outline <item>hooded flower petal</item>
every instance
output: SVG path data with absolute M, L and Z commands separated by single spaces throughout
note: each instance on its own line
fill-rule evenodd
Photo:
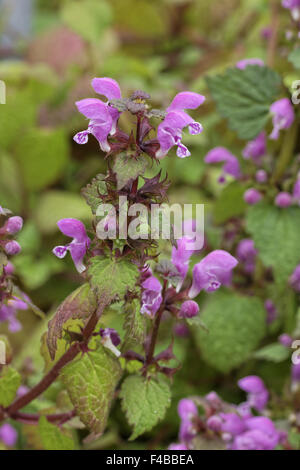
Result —
M 193 267 L 193 283 L 189 292 L 189 297 L 192 298 L 196 297 L 203 288 L 207 292 L 211 292 L 216 290 L 223 284 L 228 285 L 231 280 L 232 270 L 238 263 L 237 259 L 235 258 L 227 252 L 222 250 L 215 250 L 209 254 Z
M 230 152 L 226 148 L 222 147 L 217 147 L 208 152 L 208 153 L 205 157 L 204 162 L 211 164 L 217 163 L 224 162 L 223 169 L 223 173 L 228 174 L 232 176 L 237 179 L 239 179 L 241 175 L 240 166 L 238 159 Z
M 188 92 L 181 92 L 176 95 L 170 105 L 167 109 L 167 114 L 171 111 L 177 110 L 181 111 L 187 109 L 195 109 L 197 108 L 204 103 L 205 99 L 205 97 L 197 93 L 186 91 Z
M 254 408 L 259 411 L 263 411 L 266 406 L 268 401 L 269 395 L 268 391 L 265 386 L 263 381 L 259 377 L 255 376 L 249 376 L 245 377 L 238 382 L 240 388 L 248 393 L 247 400 L 250 407 Z
M 109 101 L 115 99 L 121 99 L 121 92 L 119 84 L 113 79 L 106 77 L 102 77 L 104 78 L 94 78 L 92 81 L 92 87 L 94 88 L 95 92 L 101 95 L 104 95 Z

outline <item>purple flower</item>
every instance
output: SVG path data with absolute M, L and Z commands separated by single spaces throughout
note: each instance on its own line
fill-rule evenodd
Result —
M 222 420 L 221 430 L 225 433 L 228 433 L 233 436 L 237 435 L 241 433 L 246 429 L 245 427 L 244 420 L 239 416 L 235 413 L 220 413 L 220 416 Z
M 79 273 L 82 273 L 85 269 L 83 262 L 84 257 L 90 244 L 90 240 L 87 235 L 85 227 L 83 223 L 76 219 L 68 218 L 66 219 L 62 219 L 57 223 L 58 227 L 63 234 L 69 237 L 73 238 L 72 242 L 64 246 L 58 246 L 53 249 L 53 253 L 59 258 L 64 258 L 68 250 L 69 251 L 74 262 L 76 268 Z
M 100 335 L 102 339 L 102 344 L 111 351 L 118 357 L 121 355 L 120 351 L 116 348 L 120 343 L 121 342 L 120 337 L 116 330 L 115 330 L 111 328 L 107 328 L 103 329 L 101 327 L 100 331 Z
M 13 428 L 10 424 L 6 423 L 7 424 L 3 424 L 0 428 L 0 439 L 6 446 L 11 447 L 15 446 L 16 442 L 17 442 L 18 434 L 14 427 Z
M 184 338 L 188 337 L 190 335 L 190 331 L 187 325 L 186 325 L 182 323 L 176 323 L 174 326 L 173 331 L 176 336 Z
M 257 171 L 255 177 L 257 182 L 262 184 L 263 183 L 267 182 L 268 176 L 265 170 L 261 169 Z
M 300 292 L 300 263 L 295 269 L 290 278 L 289 281 L 290 284 L 296 292 Z
M 15 269 L 12 263 L 10 262 L 8 262 L 4 268 L 4 273 L 9 276 L 13 274 L 14 273 L 14 269 Z
M 259 377 L 255 376 L 248 376 L 238 381 L 238 386 L 248 394 L 247 399 L 248 404 L 253 408 L 257 409 L 258 411 L 262 411 L 265 407 L 268 401 L 269 395 L 268 391 L 265 386 L 263 381 Z
M 300 178 L 298 178 L 294 185 L 293 190 L 293 197 L 295 201 L 299 206 L 300 204 Z
M 6 242 L 4 247 L 5 251 L 8 255 L 14 255 L 18 254 L 21 250 L 21 247 L 17 241 L 13 240 Z
M 293 18 L 296 21 L 298 21 L 300 17 L 300 0 L 282 0 L 282 6 L 285 8 L 290 10 Z
M 267 299 L 264 304 L 265 309 L 267 313 L 267 324 L 271 324 L 277 318 L 278 314 L 277 309 L 275 305 L 271 299 Z
M 188 237 L 184 237 L 177 240 L 177 247 L 173 246 L 172 251 L 172 255 L 171 259 L 173 264 L 176 268 L 182 280 L 177 284 L 177 291 L 179 291 L 182 285 L 188 271 L 189 263 L 190 258 L 194 252 L 191 248 L 191 239 Z
M 295 115 L 293 107 L 289 99 L 287 98 L 283 98 L 271 104 L 270 111 L 273 116 L 273 125 L 274 127 L 269 139 L 277 140 L 279 137 L 280 130 L 284 129 L 288 129 L 293 123 L 295 118 Z
M 180 158 L 184 158 L 190 156 L 189 150 L 182 143 L 182 132 L 185 127 L 188 127 L 190 135 L 196 135 L 201 133 L 203 129 L 202 125 L 199 123 L 194 121 L 188 114 L 183 111 L 186 109 L 196 109 L 205 101 L 205 97 L 196 93 L 188 92 L 181 92 L 176 95 L 171 104 L 167 109 L 167 113 L 165 118 L 158 127 L 157 133 L 157 137 L 161 148 L 156 153 L 156 157 L 160 159 L 165 157 L 169 151 L 173 146 L 177 146 L 177 156 Z
M 254 205 L 258 203 L 262 198 L 262 194 L 257 190 L 253 188 L 249 188 L 244 194 L 244 200 L 247 204 L 252 205 Z
M 254 246 L 254 241 L 250 239 L 244 239 L 239 242 L 239 243 L 237 247 L 237 257 L 240 262 L 244 264 L 244 268 L 247 273 L 251 273 L 254 271 L 255 267 L 255 263 L 257 252 L 257 251 Z
M 280 344 L 281 344 L 286 347 L 289 348 L 291 347 L 293 340 L 291 336 L 287 334 L 284 334 L 280 335 L 278 339 L 279 339 Z
M 158 310 L 161 304 L 162 300 L 162 294 L 161 296 L 162 287 L 156 276 L 150 275 L 142 284 L 143 291 L 142 296 L 142 302 L 141 313 L 146 314 L 150 316 L 154 316 Z
M 208 418 L 206 423 L 208 428 L 215 432 L 220 432 L 222 429 L 223 422 L 220 416 L 216 415 L 213 415 Z
M 188 450 L 187 446 L 185 444 L 181 443 L 177 444 L 172 444 L 167 448 L 170 450 Z
M 275 205 L 281 208 L 286 208 L 292 205 L 292 196 L 287 192 L 281 192 L 279 193 L 278 193 L 275 199 Z
M 178 316 L 180 317 L 178 318 L 192 318 L 196 316 L 199 312 L 199 307 L 197 303 L 191 300 L 190 300 L 183 302 Z
M 247 66 L 252 65 L 265 66 L 264 61 L 258 58 L 252 58 L 248 59 L 244 59 L 238 62 L 237 61 L 236 67 L 242 70 L 244 70 Z
M 193 283 L 189 292 L 189 297 L 192 298 L 196 297 L 203 288 L 207 292 L 211 292 L 217 290 L 222 284 L 227 285 L 231 282 L 232 271 L 239 261 L 227 252 L 222 250 L 215 250 L 209 254 L 193 267 Z
M 246 159 L 251 159 L 257 164 L 259 164 L 261 159 L 266 153 L 266 136 L 265 132 L 261 132 L 254 140 L 248 142 L 246 146 L 243 151 L 243 157 Z
M 16 234 L 17 233 L 22 229 L 23 225 L 23 220 L 22 218 L 18 216 L 13 216 L 15 217 L 10 217 L 6 222 L 4 226 L 1 230 L 2 231 L 7 234 L 12 235 Z
M 300 363 L 298 364 L 293 364 L 292 367 L 291 376 L 292 374 L 292 381 L 295 382 L 300 382 Z
M 20 330 L 21 326 L 20 322 L 16 318 L 18 310 L 28 310 L 28 305 L 24 301 L 16 297 L 12 297 L 11 299 L 7 300 L 7 302 L 0 305 L 0 323 L 8 321 L 9 327 L 10 332 L 16 332 Z M 28 297 L 24 295 L 24 298 Z
M 105 78 L 95 78 L 92 82 L 92 86 L 97 93 L 104 96 L 109 100 L 106 103 L 96 98 L 86 99 L 76 102 L 76 105 L 80 113 L 82 113 L 89 120 L 89 124 L 87 130 L 77 133 L 74 137 L 75 142 L 79 144 L 87 144 L 89 134 L 92 134 L 98 141 L 102 150 L 107 153 L 110 149 L 110 146 L 107 139 L 109 135 L 114 135 L 116 131 L 116 127 L 120 114 L 117 110 L 109 105 L 110 100 L 121 98 L 121 92 L 118 84 L 114 79 L 103 77 Z
M 238 159 L 230 152 L 226 148 L 222 147 L 216 147 L 207 153 L 204 159 L 205 162 L 211 164 L 217 163 L 224 162 L 222 170 L 222 174 L 219 180 L 221 182 L 225 182 L 225 174 L 230 175 L 237 179 L 239 179 L 241 175 L 240 166 Z
M 194 417 L 198 415 L 198 410 L 193 400 L 189 399 L 183 399 L 179 401 L 178 406 L 178 413 L 181 419 L 184 420 L 190 420 L 194 418 Z
M 183 420 L 181 423 L 179 433 L 179 440 L 185 443 L 188 443 L 196 436 L 197 432 L 192 422 L 188 420 Z

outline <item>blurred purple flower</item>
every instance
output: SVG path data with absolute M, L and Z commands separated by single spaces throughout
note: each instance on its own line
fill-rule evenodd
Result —
M 269 393 L 265 386 L 263 381 L 257 376 L 247 376 L 238 381 L 238 386 L 247 393 L 247 401 L 250 407 L 254 408 L 259 411 L 264 410 L 268 401 Z
M 296 292 L 300 292 L 300 263 L 295 269 L 292 274 L 289 280 L 289 282 L 292 287 Z
M 281 208 L 286 208 L 292 205 L 292 195 L 287 192 L 281 192 L 279 193 L 278 193 L 275 199 L 275 205 Z
M 13 298 L 9 299 L 4 303 L 0 305 L 0 322 L 8 322 L 9 326 L 9 330 L 14 333 L 20 331 L 22 327 L 20 323 L 16 317 L 19 310 L 27 310 L 28 306 L 26 302 L 16 297 L 11 297 Z M 24 298 L 26 297 L 24 294 Z
M 260 164 L 261 159 L 266 153 L 267 147 L 266 140 L 266 136 L 265 132 L 261 132 L 256 138 L 248 142 L 246 146 L 243 151 L 243 157 L 246 159 L 252 159 L 256 164 Z
M 180 317 L 178 318 L 192 318 L 196 316 L 199 312 L 199 307 L 197 303 L 191 300 L 190 300 L 183 302 L 178 316 Z
M 259 191 L 254 188 L 249 188 L 244 194 L 244 200 L 247 204 L 251 205 L 255 205 L 256 204 L 262 199 L 262 195 Z
M 271 299 L 267 299 L 264 304 L 265 309 L 267 313 L 267 324 L 271 324 L 277 318 L 278 314 L 277 308 Z
M 17 441 L 18 435 L 18 434 L 14 427 L 7 423 L 4 423 L 0 428 L 0 439 L 6 446 L 10 447 L 14 447 Z
M 222 147 L 216 147 L 208 152 L 204 159 L 205 162 L 209 164 L 224 162 L 222 169 L 222 174 L 219 180 L 221 182 L 225 181 L 225 175 L 227 174 L 232 176 L 236 179 L 239 179 L 241 176 L 240 165 L 238 159 L 230 152 L 226 148 Z
M 254 246 L 254 241 L 250 239 L 244 239 L 239 242 L 239 243 L 237 247 L 237 258 L 244 266 L 244 268 L 247 273 L 251 273 L 254 271 L 255 267 L 255 263 L 257 252 L 257 251 Z
M 258 58 L 252 58 L 248 59 L 244 59 L 238 62 L 237 61 L 236 67 L 242 70 L 244 70 L 247 66 L 252 65 L 265 66 L 264 61 Z
M 269 139 L 277 140 L 279 138 L 280 130 L 284 129 L 288 129 L 293 124 L 295 117 L 294 110 L 290 100 L 287 98 L 283 98 L 271 104 L 270 111 L 273 116 L 273 125 L 274 127 Z

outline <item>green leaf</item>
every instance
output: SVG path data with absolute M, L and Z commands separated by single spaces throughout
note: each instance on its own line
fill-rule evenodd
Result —
M 117 156 L 114 163 L 113 170 L 116 174 L 117 180 L 117 189 L 119 190 L 123 188 L 127 184 L 135 180 L 139 176 L 143 175 L 147 167 L 148 163 L 147 158 L 141 154 L 138 158 L 130 154 L 122 153 Z
M 81 0 L 80 2 L 76 1 L 70 1 L 65 3 L 61 12 L 62 18 L 65 24 L 76 32 L 85 39 L 92 42 L 101 40 L 101 36 L 105 30 L 110 24 L 112 20 L 112 14 L 110 4 L 104 0 Z
M 233 217 L 241 216 L 244 213 L 247 206 L 243 198 L 243 195 L 245 191 L 245 188 L 237 182 L 233 182 L 223 189 L 222 193 L 219 196 L 215 203 L 213 212 L 215 221 L 218 225 L 219 224 L 223 223 Z
M 49 422 L 45 416 L 41 416 L 38 426 L 42 444 L 45 450 L 75 450 L 75 443 L 72 438 L 66 435 L 55 425 Z
M 266 267 L 273 267 L 277 283 L 285 283 L 299 262 L 300 258 L 299 238 L 300 228 L 300 209 L 295 207 L 282 209 L 265 203 L 261 203 L 249 208 L 246 221 L 247 229 L 253 238 L 260 258 Z
M 296 69 L 300 69 L 300 47 L 296 47 L 289 55 L 288 58 L 289 62 L 293 64 L 293 65 Z
M 132 343 L 143 344 L 145 339 L 146 327 L 146 321 L 144 316 L 140 313 L 141 307 L 140 302 L 136 299 L 134 299 L 131 304 L 126 306 L 125 310 L 125 314 L 124 323 L 123 327 L 126 333 L 123 342 L 122 349 L 126 351 Z
M 253 357 L 257 358 L 255 359 L 260 359 L 277 363 L 279 363 L 286 360 L 292 354 L 289 350 L 289 348 L 285 347 L 279 343 L 272 343 L 260 349 L 254 353 Z
M 0 406 L 6 407 L 10 405 L 14 399 L 17 391 L 21 383 L 21 376 L 16 370 L 9 366 L 3 366 L 0 376 Z
M 252 352 L 257 347 L 265 332 L 265 313 L 263 305 L 261 301 L 254 297 L 244 297 L 237 295 L 220 292 L 214 294 L 202 310 L 201 319 L 208 329 L 208 333 L 199 328 L 195 332 L 196 338 L 205 361 L 216 369 L 225 373 L 238 366 L 248 359 Z
M 91 259 L 90 263 L 87 270 L 88 277 L 92 288 L 96 290 L 99 302 L 103 305 L 107 305 L 117 298 L 122 300 L 128 290 L 134 290 L 139 274 L 137 266 L 125 259 L 112 259 L 98 256 Z
M 257 136 L 263 129 L 268 121 L 270 105 L 274 102 L 279 93 L 280 89 L 281 80 L 279 75 L 267 67 L 254 66 L 248 66 L 243 70 L 236 68 L 227 69 L 224 74 L 215 76 L 207 77 L 207 83 L 214 100 L 221 115 L 228 119 L 229 127 L 236 132 L 241 139 L 250 140 Z
M 164 418 L 167 409 L 170 405 L 171 401 L 171 395 L 170 388 L 164 377 L 160 376 L 156 378 L 146 379 L 139 375 L 131 375 L 126 378 L 123 383 L 121 388 L 120 397 L 122 400 L 122 408 L 126 415 L 129 423 L 133 428 L 133 432 L 129 440 L 133 440 L 147 431 L 150 431 L 158 422 Z
M 19 163 L 25 186 L 30 190 L 39 190 L 55 182 L 61 175 L 67 165 L 69 154 L 68 141 L 64 131 L 60 129 L 56 130 L 33 129 L 19 139 L 16 144 L 16 155 Z
M 92 180 L 90 184 L 89 184 L 84 188 L 82 190 L 83 197 L 84 197 L 88 205 L 91 207 L 93 214 L 97 214 L 96 213 L 98 207 L 102 202 L 100 195 L 105 194 L 106 192 L 106 185 L 104 181 L 105 175 L 99 174 Z
M 69 396 L 76 411 L 82 422 L 93 432 L 100 435 L 104 430 L 106 425 L 114 392 L 122 374 L 122 370 L 118 360 L 99 343 L 97 350 L 89 352 L 71 362 L 63 368 L 60 376 L 68 391 Z
M 66 322 L 71 319 L 81 319 L 86 320 L 93 314 L 97 307 L 95 295 L 91 289 L 89 284 L 85 283 L 68 296 L 66 300 L 61 304 L 53 317 L 49 322 L 48 326 L 47 343 L 52 360 L 54 359 L 57 347 L 57 340 L 62 338 L 64 327 Z

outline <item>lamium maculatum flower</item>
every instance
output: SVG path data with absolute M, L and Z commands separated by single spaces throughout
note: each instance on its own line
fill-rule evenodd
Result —
M 120 88 L 117 82 L 110 78 L 105 77 L 101 78 L 94 78 L 92 81 L 92 87 L 94 88 L 95 92 L 106 97 L 108 101 L 104 103 L 102 100 L 94 98 L 86 99 L 76 102 L 76 105 L 80 113 L 84 115 L 89 121 L 87 130 L 77 133 L 74 137 L 75 142 L 79 144 L 87 144 L 89 134 L 92 134 L 98 141 L 101 148 L 104 152 L 109 152 L 110 146 L 107 139 L 109 135 L 114 135 L 116 131 L 116 127 L 120 114 L 118 110 L 108 104 L 110 100 L 117 99 L 121 99 L 121 93 Z
M 158 279 L 155 276 L 151 275 L 143 281 L 142 286 L 143 290 L 142 295 L 142 302 L 141 313 L 146 314 L 152 317 L 156 314 L 161 304 L 162 300 L 162 294 L 161 296 L 162 287 Z
M 273 116 L 273 130 L 270 136 L 270 139 L 276 140 L 279 138 L 280 130 L 290 128 L 294 121 L 295 117 L 294 109 L 289 98 L 283 98 L 271 104 L 270 111 Z
M 215 250 L 209 254 L 193 267 L 193 282 L 189 292 L 189 297 L 192 298 L 196 297 L 203 289 L 207 292 L 212 292 L 218 289 L 222 285 L 229 285 L 231 281 L 232 271 L 238 263 L 237 259 L 224 250 Z
M 208 152 L 204 159 L 205 163 L 212 164 L 223 162 L 224 164 L 222 168 L 222 174 L 219 180 L 221 182 L 225 182 L 225 174 L 230 175 L 236 179 L 239 179 L 241 176 L 240 165 L 238 160 L 236 156 L 235 156 L 224 147 L 216 147 Z
M 258 203 L 262 199 L 262 195 L 259 191 L 254 188 L 248 188 L 250 189 L 246 190 L 243 196 L 245 202 L 250 205 L 254 205 Z
M 199 312 L 199 308 L 198 304 L 195 301 L 189 300 L 182 303 L 179 314 L 179 318 L 192 318 L 196 316 Z
M 246 159 L 252 159 L 256 164 L 260 164 L 261 160 L 261 159 L 266 153 L 267 148 L 266 141 L 266 135 L 264 131 L 263 131 L 254 139 L 248 142 L 246 146 L 243 151 L 243 157 Z
M 255 268 L 255 263 L 257 252 L 257 251 L 254 246 L 254 241 L 250 239 L 244 239 L 239 242 L 239 243 L 237 247 L 237 257 L 240 262 L 244 265 L 244 268 L 246 272 L 252 274 Z
M 191 92 L 181 92 L 176 95 L 171 104 L 167 109 L 165 118 L 159 125 L 157 131 L 157 136 L 160 146 L 159 150 L 156 153 L 156 157 L 160 159 L 164 158 L 173 146 L 177 146 L 177 156 L 180 158 L 184 158 L 190 156 L 190 153 L 186 146 L 182 145 L 182 130 L 187 127 L 191 135 L 196 135 L 201 133 L 203 129 L 202 125 L 191 118 L 184 110 L 187 109 L 196 109 L 205 101 L 205 97 L 199 94 Z
M 269 393 L 265 386 L 263 381 L 257 376 L 248 376 L 239 380 L 238 383 L 239 387 L 247 393 L 247 401 L 250 407 L 254 408 L 259 411 L 263 411 L 266 406 L 269 397 Z
M 293 201 L 292 195 L 287 192 L 281 192 L 279 193 L 278 193 L 275 199 L 275 204 L 277 207 L 284 208 L 290 207 Z
M 78 273 L 82 273 L 86 269 L 83 263 L 84 257 L 90 245 L 90 240 L 87 235 L 86 230 L 84 224 L 80 221 L 76 219 L 70 218 L 62 219 L 57 223 L 58 227 L 63 234 L 69 237 L 73 238 L 72 242 L 64 246 L 57 246 L 53 249 L 53 253 L 59 258 L 64 258 L 69 250 Z

